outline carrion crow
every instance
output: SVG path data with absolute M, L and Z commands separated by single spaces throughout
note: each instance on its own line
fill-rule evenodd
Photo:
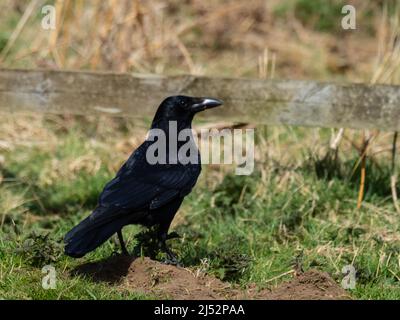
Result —
M 161 130 L 165 133 L 166 157 L 164 163 L 152 163 L 148 158 L 148 150 L 158 141 L 154 141 L 149 134 L 147 139 L 137 148 L 119 170 L 114 179 L 107 183 L 99 198 L 98 205 L 91 214 L 66 234 L 64 239 L 65 245 L 65 253 L 70 256 L 78 258 L 95 249 L 117 232 L 123 253 L 128 254 L 121 231 L 124 226 L 131 224 L 139 224 L 147 227 L 158 226 L 157 239 L 161 245 L 161 249 L 166 253 L 170 263 L 177 263 L 176 255 L 167 247 L 168 231 L 171 223 L 185 196 L 190 193 L 197 180 L 201 170 L 200 155 L 197 147 L 193 150 L 197 153 L 194 158 L 198 160 L 183 164 L 178 157 L 170 156 L 175 150 L 174 143 L 179 149 L 186 141 L 179 141 L 177 135 L 171 135 L 169 130 L 171 123 L 175 124 L 178 135 L 181 130 L 191 129 L 192 120 L 195 114 L 206 109 L 216 107 L 222 104 L 220 100 L 209 98 L 202 98 L 183 96 L 173 96 L 165 99 L 159 107 L 152 122 L 150 133 L 154 130 Z

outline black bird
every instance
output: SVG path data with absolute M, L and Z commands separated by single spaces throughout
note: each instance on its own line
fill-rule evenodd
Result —
M 107 183 L 99 198 L 98 205 L 92 213 L 66 234 L 64 239 L 65 245 L 65 253 L 72 257 L 78 258 L 95 249 L 103 243 L 114 234 L 117 233 L 123 254 L 128 254 L 121 231 L 124 226 L 131 224 L 139 224 L 147 227 L 158 226 L 158 240 L 171 263 L 177 263 L 176 257 L 166 245 L 169 227 L 185 196 L 189 194 L 196 183 L 201 170 L 200 156 L 199 151 L 195 147 L 197 163 L 192 162 L 185 164 L 179 159 L 174 162 L 167 157 L 165 164 L 151 164 L 147 158 L 147 150 L 158 140 L 147 138 L 131 155 L 111 181 Z M 216 99 L 181 96 L 173 96 L 165 99 L 159 107 L 152 122 L 151 129 L 160 129 L 165 132 L 166 142 L 166 155 L 170 154 L 170 138 L 175 139 L 178 150 L 186 141 L 178 141 L 177 136 L 169 137 L 169 126 L 173 121 L 176 125 L 178 134 L 182 129 L 191 129 L 192 120 L 195 114 L 204 110 L 222 105 L 221 101 Z

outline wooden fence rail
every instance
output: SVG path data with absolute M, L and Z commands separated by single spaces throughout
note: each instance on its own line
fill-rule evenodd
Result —
M 21 111 L 80 114 L 109 113 L 120 116 L 151 117 L 161 100 L 169 95 L 182 94 L 197 96 L 209 96 L 222 99 L 225 103 L 223 107 L 203 113 L 203 119 L 256 123 L 276 125 L 280 124 L 323 127 L 340 127 L 361 129 L 400 130 L 400 86 L 329 83 L 323 83 L 311 81 L 238 79 L 214 78 L 191 76 L 142 76 L 126 74 L 39 70 L 16 70 L 0 69 L 0 111 L 16 112 Z

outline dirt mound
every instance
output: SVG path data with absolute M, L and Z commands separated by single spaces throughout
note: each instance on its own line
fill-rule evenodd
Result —
M 125 288 L 136 291 L 157 293 L 158 295 L 170 297 L 174 299 L 218 299 L 223 298 L 224 294 L 230 286 L 213 277 L 202 274 L 195 274 L 189 269 L 174 267 L 176 266 L 167 265 L 145 258 L 135 260 L 130 267 L 127 276 L 122 284 Z
M 258 292 L 256 290 L 252 290 L 242 297 L 244 298 L 248 297 L 251 299 L 284 300 L 337 300 L 350 299 L 349 294 L 341 287 L 326 273 L 315 270 L 310 270 L 301 274 L 289 281 L 283 283 L 271 290 L 265 289 Z
M 303 273 L 289 281 L 283 283 L 276 288 L 259 290 L 254 286 L 245 290 L 241 290 L 212 276 L 190 269 L 166 265 L 148 258 L 139 258 L 116 256 L 103 261 L 83 265 L 76 269 L 76 273 L 90 276 L 96 281 L 104 281 L 116 284 L 122 290 L 126 290 L 156 295 L 161 298 L 205 300 L 222 299 L 257 299 L 276 300 L 299 299 L 349 299 L 349 295 L 326 273 L 313 270 Z

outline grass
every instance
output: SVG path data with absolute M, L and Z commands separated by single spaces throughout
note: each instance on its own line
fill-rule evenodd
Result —
M 58 27 L 55 33 L 41 29 L 41 15 L 39 10 L 34 12 L 1 64 L 6 67 L 21 68 L 43 67 L 56 68 L 123 71 L 136 73 L 216 75 L 223 77 L 258 77 L 263 66 L 260 59 L 268 49 L 270 59 L 274 59 L 275 76 L 293 79 L 347 80 L 358 81 L 371 73 L 376 62 L 376 43 L 382 6 L 381 2 L 355 0 L 351 1 L 357 9 L 357 32 L 343 32 L 340 22 L 342 17 L 341 10 L 344 0 L 280 0 L 260 1 L 256 0 L 240 3 L 223 0 L 211 2 L 206 5 L 202 1 L 193 0 L 183 3 L 176 1 L 165 2 L 154 0 L 150 2 L 136 3 L 125 1 L 118 6 L 109 1 L 96 3 L 80 1 L 56 3 L 60 18 Z M 0 48 L 6 44 L 19 20 L 21 13 L 14 8 L 13 1 L 8 0 L 0 3 Z M 383 1 L 390 4 L 388 11 L 395 13 L 393 1 Z M 23 10 L 27 1 L 18 0 L 19 5 Z M 360 56 L 360 46 L 366 53 Z M 345 35 L 349 41 L 341 41 Z M 357 63 L 352 62 L 357 56 Z M 269 70 L 268 77 L 273 75 Z M 381 32 L 381 36 L 388 35 Z
M 390 158 L 391 134 L 380 133 L 368 150 L 367 183 L 362 208 L 356 209 L 359 182 L 358 153 L 352 145 L 361 141 L 361 132 L 347 131 L 339 149 L 339 162 L 326 157 L 331 130 L 315 129 L 257 127 L 256 171 L 249 177 L 233 176 L 233 168 L 205 166 L 198 184 L 181 208 L 172 228 L 183 237 L 169 241 L 185 265 L 202 269 L 224 280 L 244 286 L 251 283 L 273 286 L 291 277 L 282 275 L 294 268 L 315 268 L 328 272 L 340 283 L 343 265 L 353 264 L 357 271 L 357 286 L 350 294 L 357 299 L 400 299 L 400 219 L 392 203 L 390 188 Z M 397 45 L 399 12 L 395 1 L 352 1 L 357 9 L 357 31 L 343 32 L 340 28 L 342 0 L 322 1 L 289 0 L 253 1 L 238 3 L 220 0 L 204 5 L 203 1 L 193 0 L 184 3 L 153 1 L 137 3 L 125 0 L 126 10 L 109 2 L 87 3 L 83 1 L 61 2 L 57 9 L 63 18 L 56 33 L 41 30 L 39 10 L 33 13 L 4 60 L 0 62 L 2 67 L 53 68 L 83 69 L 170 74 L 186 73 L 215 76 L 330 80 L 399 84 L 399 51 Z M 119 248 L 114 238 L 80 261 L 62 255 L 62 238 L 68 230 L 91 212 L 102 188 L 141 140 L 148 123 L 98 117 L 2 115 L 0 123 L 0 299 L 144 299 L 153 297 L 121 291 L 117 287 L 70 274 L 78 265 L 108 257 Z M 7 0 L 0 3 L 0 51 L 6 46 L 28 2 Z M 57 290 L 44 290 L 41 285 L 43 264 L 55 265 L 58 282 Z M 123 230 L 132 250 L 139 228 L 130 227 Z
M 251 176 L 236 176 L 230 168 L 205 166 L 200 180 L 194 191 L 185 201 L 172 228 L 182 236 L 169 242 L 185 265 L 194 268 L 206 268 L 207 272 L 227 281 L 245 286 L 251 283 L 273 286 L 290 277 L 289 275 L 268 281 L 298 266 L 305 270 L 313 268 L 328 272 L 340 283 L 343 265 L 353 264 L 357 271 L 357 288 L 350 293 L 356 299 L 400 299 L 399 267 L 400 255 L 399 218 L 394 209 L 390 195 L 388 165 L 384 156 L 378 169 L 371 161 L 367 169 L 368 179 L 365 199 L 361 210 L 356 209 L 359 174 L 351 174 L 358 158 L 356 152 L 349 150 L 343 151 L 336 166 L 328 165 L 323 158 L 324 150 L 305 149 L 295 140 L 309 141 L 316 133 L 320 139 L 327 136 L 327 130 L 284 128 L 261 129 L 257 130 L 257 150 L 262 152 L 266 142 L 269 146 L 267 156 L 257 156 L 257 169 Z M 54 118 L 39 120 L 42 128 L 39 136 L 46 136 L 49 142 L 39 146 L 33 142 L 37 137 L 31 136 L 31 146 L 14 144 L 5 152 L 0 174 L 3 181 L 0 185 L 1 230 L 0 237 L 0 298 L 15 299 L 143 299 L 152 297 L 123 291 L 115 287 L 70 274 L 76 267 L 85 262 L 106 258 L 118 249 L 116 239 L 111 239 L 97 250 L 79 261 L 62 255 L 62 236 L 93 209 L 99 192 L 136 143 L 129 143 L 132 132 L 125 124 L 111 136 L 106 132 L 113 126 L 121 127 L 121 120 L 99 119 L 97 128 L 88 126 L 61 130 L 52 125 Z M 41 288 L 42 267 L 49 263 L 56 267 L 58 283 L 56 290 L 45 290 Z M 132 250 L 139 227 L 128 227 L 124 232 Z M 291 146 L 283 156 L 278 149 Z M 18 117 L 15 126 L 22 125 L 23 118 Z M 56 134 L 58 140 L 49 139 Z
M 293 10 L 295 17 L 304 24 L 307 24 L 315 30 L 327 32 L 340 32 L 340 27 L 338 23 L 342 17 L 341 10 L 343 6 L 348 3 L 341 0 L 331 0 L 327 1 L 319 0 L 310 1 L 304 0 L 298 0 L 294 1 L 284 1 L 275 8 L 275 13 L 279 16 L 284 16 Z

